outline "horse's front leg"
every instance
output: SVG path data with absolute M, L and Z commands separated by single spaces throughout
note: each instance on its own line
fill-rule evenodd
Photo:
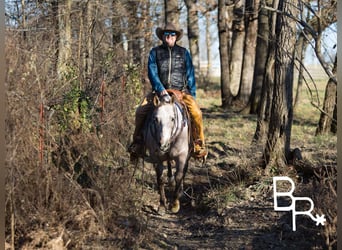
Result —
M 179 200 L 182 195 L 183 187 L 183 181 L 188 167 L 188 163 L 187 159 L 184 160 L 176 161 L 176 165 L 175 182 L 175 188 L 174 192 L 173 203 L 171 209 L 172 213 L 177 213 L 180 209 L 180 202 Z
M 164 183 L 162 179 L 163 169 L 163 164 L 161 163 L 159 164 L 154 164 L 155 169 L 157 177 L 158 193 L 159 191 L 160 199 L 160 203 L 158 211 L 159 213 L 164 214 L 166 210 L 166 206 L 167 202 L 165 192 Z
M 172 173 L 172 162 L 170 161 L 167 162 L 168 166 L 168 175 L 167 173 L 168 178 L 168 182 L 169 186 L 174 187 L 175 185 L 174 177 Z

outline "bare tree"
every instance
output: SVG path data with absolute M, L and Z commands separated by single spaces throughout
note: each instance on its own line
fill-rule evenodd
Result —
M 141 49 L 141 40 L 143 33 L 142 31 L 144 31 L 143 26 L 143 22 L 140 22 L 140 17 L 139 19 L 138 13 L 141 13 L 141 3 L 137 1 L 128 1 L 125 7 L 126 18 L 124 22 L 125 22 L 125 26 L 127 27 L 126 32 L 127 30 L 126 34 L 128 41 L 128 50 L 131 63 L 136 64 L 140 64 L 142 60 L 142 56 L 144 56 L 140 53 Z
M 207 55 L 207 65 L 206 78 L 209 78 L 210 76 L 211 69 L 212 65 L 212 50 L 211 48 L 212 42 L 210 29 L 211 19 L 211 13 L 208 11 L 205 16 L 206 18 L 206 37 Z
M 110 5 L 111 13 L 111 27 L 112 41 L 112 45 L 115 49 L 120 50 L 122 51 L 124 47 L 123 48 L 122 28 L 122 14 L 124 7 L 122 3 L 120 1 L 116 0 L 112 0 L 111 7 Z
M 198 1 L 197 8 L 199 9 L 199 13 L 205 17 L 205 34 L 206 34 L 205 38 L 206 48 L 207 66 L 206 71 L 204 77 L 208 79 L 211 75 L 212 65 L 212 49 L 211 47 L 215 39 L 216 38 L 211 30 L 211 26 L 216 23 L 216 19 L 217 15 L 213 16 L 213 10 L 218 7 L 216 1 L 212 0 L 206 0 L 204 1 Z
M 245 36 L 244 49 L 243 62 L 241 70 L 241 74 L 240 85 L 238 94 L 236 98 L 243 107 L 248 103 L 251 94 L 252 88 L 254 68 L 256 49 L 256 43 L 258 26 L 259 0 L 246 0 L 245 29 L 246 29 Z M 248 113 L 248 110 L 245 110 L 245 113 Z
M 289 158 L 290 154 L 290 147 L 293 112 L 293 98 L 292 94 L 293 88 L 294 64 L 294 47 L 296 40 L 296 22 L 287 16 L 297 16 L 296 3 L 294 0 L 286 1 L 280 0 L 278 10 L 281 14 L 277 14 L 276 33 L 276 38 L 277 46 L 275 52 L 275 72 L 272 104 L 269 127 L 264 155 L 266 165 L 271 164 L 275 164 L 278 166 L 283 167 Z
M 185 0 L 185 3 L 187 7 L 187 12 L 188 36 L 190 48 L 190 50 L 193 62 L 195 69 L 195 73 L 198 80 L 200 70 L 199 49 L 199 26 L 198 13 L 197 0 Z
M 58 32 L 59 36 L 58 39 L 59 43 L 58 48 L 58 55 L 57 62 L 58 60 L 57 68 L 57 72 L 59 79 L 63 79 L 65 74 L 68 70 L 68 65 L 70 65 L 70 61 L 72 54 L 71 55 L 72 49 L 72 42 L 71 31 L 72 27 L 71 26 L 71 22 L 72 0 L 64 0 L 62 1 L 58 1 L 58 15 Z
M 212 33 L 210 30 L 210 26 L 212 23 L 213 19 L 211 11 L 207 11 L 205 14 L 206 20 L 206 37 L 207 55 L 207 61 L 208 59 L 207 67 L 206 78 L 209 78 L 213 63 L 212 62 L 212 51 L 211 46 L 213 43 Z M 210 7 L 207 8 L 210 9 Z
M 178 0 L 164 0 L 165 12 L 165 23 L 169 22 L 173 23 L 177 26 L 179 26 L 180 22 L 179 23 L 180 18 L 180 14 L 179 9 L 180 11 L 178 4 Z
M 331 70 L 327 62 L 326 63 L 321 51 L 322 43 L 322 34 L 329 26 L 337 21 L 336 12 L 337 0 L 323 1 L 318 1 L 314 2 L 309 0 L 304 0 L 299 2 L 299 8 L 301 11 L 300 20 L 297 21 L 302 27 L 299 31 L 299 37 L 296 46 L 296 57 L 299 61 L 298 80 L 294 106 L 296 106 L 300 99 L 300 90 L 305 80 L 304 77 L 304 73 L 306 70 L 304 63 L 305 50 L 309 45 L 313 46 L 317 57 L 323 68 L 329 77 L 331 78 L 332 74 Z M 316 4 L 318 8 L 310 6 Z
M 265 66 L 260 67 L 260 71 L 258 74 L 258 80 L 263 81 L 261 90 L 260 101 L 258 104 L 257 114 L 258 116 L 256 130 L 253 139 L 254 142 L 260 142 L 266 135 L 268 128 L 270 119 L 271 107 L 273 97 L 274 75 L 275 54 L 276 46 L 276 24 L 277 14 L 275 11 L 271 11 L 267 10 L 268 15 L 267 19 L 269 24 L 269 28 L 265 28 L 266 34 L 263 38 L 267 39 L 267 48 L 262 48 L 263 44 L 260 49 L 259 53 L 267 51 L 265 55 L 260 59 L 265 60 Z M 270 5 L 264 7 L 270 7 L 274 10 L 278 8 L 279 1 L 274 1 L 270 0 Z M 259 74 L 264 71 L 263 77 Z M 266 18 L 262 21 L 266 22 Z
M 86 50 L 85 63 L 84 67 L 86 74 L 86 76 L 90 78 L 92 75 L 94 68 L 94 63 L 95 31 L 95 25 L 97 20 L 96 19 L 97 5 L 96 1 L 87 1 L 86 4 L 86 16 L 85 37 L 87 42 L 86 45 Z
M 304 61 L 305 56 L 305 52 L 309 42 L 306 38 L 307 35 L 299 30 L 299 36 L 297 40 L 296 47 L 296 57 L 299 62 L 297 63 L 298 67 L 298 76 L 296 92 L 294 102 L 294 110 L 299 102 L 300 96 L 300 94 L 304 80 L 304 66 L 302 62 Z M 303 2 L 299 2 L 300 16 L 298 17 L 302 20 L 308 21 L 309 17 L 309 12 L 303 7 L 304 3 Z
M 22 15 L 21 22 L 21 26 L 23 30 L 22 35 L 24 41 L 26 38 L 26 18 L 27 20 L 26 13 L 26 4 L 25 0 L 21 0 L 21 5 Z
M 262 93 L 264 93 L 262 90 L 266 68 L 267 57 L 268 53 L 270 30 L 269 23 L 269 11 L 262 7 L 261 7 L 258 18 L 258 30 L 256 50 L 254 69 L 254 73 L 252 85 L 252 90 L 251 94 L 250 99 L 245 109 L 252 114 L 256 114 L 259 106 Z M 261 0 L 261 6 L 267 6 L 272 6 L 272 0 Z
M 219 43 L 220 60 L 221 68 L 221 90 L 222 108 L 229 109 L 233 99 L 233 95 L 230 88 L 229 75 L 229 50 L 230 36 L 229 32 L 231 23 L 231 19 L 229 19 L 229 6 L 225 0 L 219 0 L 218 5 L 218 21 Z
M 229 65 L 229 80 L 233 93 L 236 94 L 239 89 L 240 82 L 241 78 L 241 72 L 243 61 L 244 48 L 245 32 L 245 0 L 239 0 L 234 3 L 232 23 L 232 32 L 230 52 Z
M 296 46 L 297 50 L 296 51 L 297 57 L 299 61 L 298 71 L 298 76 L 296 92 L 294 102 L 294 109 L 296 108 L 298 103 L 299 103 L 301 90 L 303 86 L 304 78 L 304 67 L 303 63 L 305 56 L 305 52 L 308 45 L 308 44 L 302 35 L 300 35 L 297 41 Z
M 325 96 L 323 105 L 323 109 L 321 113 L 318 125 L 316 131 L 316 135 L 329 133 L 328 132 L 330 131 L 336 133 L 336 131 L 334 127 L 336 123 L 334 116 L 334 113 L 338 112 L 337 111 L 337 82 L 330 78 L 327 84 L 325 92 Z M 335 58 L 334 66 L 332 72 L 335 76 L 336 75 L 337 65 L 337 55 Z
M 75 215 L 90 209 L 93 217 L 102 218 L 96 222 L 100 232 L 105 234 L 107 230 L 115 232 L 114 218 L 105 218 L 104 209 L 109 211 L 108 204 L 118 204 L 117 212 L 125 205 L 115 193 L 129 180 L 117 176 L 112 170 L 120 165 L 116 163 L 117 155 L 123 155 L 133 121 L 133 112 L 141 85 L 140 76 L 142 75 L 139 67 L 130 67 L 126 44 L 130 37 L 121 34 L 128 16 L 126 12 L 130 7 L 125 0 L 91 1 L 30 1 L 16 0 L 7 2 L 6 17 L 7 22 L 5 51 L 6 65 L 6 104 L 6 146 L 9 153 L 6 160 L 6 239 L 11 238 L 13 249 L 22 246 L 21 237 L 26 237 L 47 221 L 55 226 L 69 218 L 73 219 Z M 103 155 L 113 158 L 110 169 L 101 168 Z M 131 34 L 138 34 L 140 27 L 129 21 Z M 70 247 L 77 249 L 85 245 L 79 237 Z M 20 24 L 21 12 L 26 13 L 25 31 Z M 143 49 L 138 51 L 142 58 L 146 59 Z M 128 205 L 125 214 L 129 213 L 133 205 Z M 101 121 L 99 113 L 104 110 L 105 115 Z M 84 84 L 84 78 L 90 74 L 91 78 Z M 105 70 L 109 78 L 101 78 Z M 141 35 L 152 37 L 151 32 Z M 134 15 L 146 15 L 143 11 Z M 149 15 L 141 17 L 148 20 Z M 104 97 L 111 101 L 104 102 Z M 23 31 L 26 37 L 24 42 Z M 105 199 L 96 199 L 101 196 Z

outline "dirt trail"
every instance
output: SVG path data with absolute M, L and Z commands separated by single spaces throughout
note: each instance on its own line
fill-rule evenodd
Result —
M 322 227 L 317 225 L 307 216 L 297 216 L 296 221 L 297 231 L 292 231 L 292 213 L 274 211 L 273 194 L 273 180 L 270 174 L 265 174 L 258 163 L 262 156 L 262 147 L 250 145 L 250 138 L 253 138 L 254 127 L 256 122 L 254 116 L 238 116 L 231 112 L 223 112 L 213 109 L 203 109 L 206 126 L 211 128 L 206 131 L 209 153 L 205 167 L 191 159 L 184 185 L 184 194 L 181 200 L 181 211 L 176 215 L 168 213 L 162 216 L 157 213 L 159 201 L 156 185 L 155 174 L 152 166 L 145 166 L 146 177 L 144 194 L 142 198 L 144 214 L 147 218 L 147 227 L 149 237 L 140 245 L 141 249 L 263 249 L 326 249 Z M 287 169 L 282 169 L 282 174 L 292 178 L 296 183 L 296 195 L 312 197 L 312 180 L 297 179 L 298 173 L 289 165 Z M 324 161 L 316 165 L 333 165 L 337 163 Z M 307 152 L 302 152 L 310 159 L 312 153 L 309 146 Z
M 252 130 L 248 127 L 247 120 L 237 119 L 232 114 L 212 113 L 206 113 L 207 125 L 213 120 L 222 119 L 219 124 L 217 130 L 211 129 L 207 142 L 209 153 L 206 164 L 203 166 L 192 159 L 184 183 L 184 192 L 181 202 L 181 211 L 177 214 L 166 213 L 162 216 L 158 214 L 159 197 L 156 186 L 156 176 L 151 164 L 139 165 L 136 169 L 134 181 L 138 189 L 142 188 L 141 196 L 134 195 L 134 199 L 129 201 L 134 203 L 133 210 L 138 209 L 138 213 L 126 218 L 126 209 L 123 218 L 113 213 L 114 222 L 113 231 L 106 235 L 98 235 L 102 228 L 96 223 L 97 219 L 92 210 L 87 209 L 76 216 L 63 222 L 61 227 L 46 227 L 32 232 L 26 240 L 21 249 L 66 249 L 65 245 L 70 244 L 67 249 L 140 249 L 144 250 L 165 249 L 212 249 L 253 250 L 276 249 L 327 249 L 324 240 L 322 227 L 318 226 L 310 219 L 304 216 L 298 216 L 296 221 L 297 231 L 292 231 L 292 212 L 274 212 L 272 178 L 264 173 L 258 166 L 258 160 L 261 156 L 260 148 L 248 145 L 243 139 L 252 137 L 247 131 Z M 305 181 L 296 181 L 296 190 L 298 195 L 312 197 L 314 189 L 310 180 Z M 329 154 L 325 151 L 318 156 L 323 161 L 316 166 L 325 166 L 336 167 L 336 157 L 334 152 Z M 296 180 L 295 174 L 289 167 L 284 174 Z M 122 175 L 125 181 L 132 177 L 132 169 L 126 168 L 128 175 Z M 315 155 L 321 151 L 308 147 L 306 151 Z M 225 130 L 229 130 L 229 134 L 224 134 Z M 229 138 L 230 134 L 234 135 L 233 139 Z M 325 198 L 327 193 L 322 193 Z M 47 248 L 52 243 L 53 247 Z M 238 131 L 244 126 L 244 130 Z M 60 236 L 64 233 L 64 239 Z
M 231 159 L 239 154 L 239 150 L 226 147 L 222 149 L 222 144 L 215 142 L 209 143 L 210 152 L 205 168 L 192 160 L 186 177 L 184 187 L 185 193 L 181 201 L 181 211 L 176 215 L 168 213 L 162 216 L 157 213 L 159 197 L 154 184 L 154 173 L 151 166 L 146 166 L 146 173 L 151 179 L 145 183 L 147 187 L 144 191 L 144 211 L 147 217 L 148 229 L 151 233 L 151 238 L 140 249 L 323 249 L 318 227 L 311 221 L 305 218 L 298 219 L 297 232 L 292 232 L 291 217 L 290 212 L 275 212 L 271 187 L 273 183 L 269 182 L 262 186 L 257 183 L 239 183 L 247 179 L 244 172 L 236 167 Z M 215 197 L 215 191 L 231 186 L 235 186 L 236 197 L 231 201 L 227 198 Z M 310 226 L 300 226 L 301 222 Z

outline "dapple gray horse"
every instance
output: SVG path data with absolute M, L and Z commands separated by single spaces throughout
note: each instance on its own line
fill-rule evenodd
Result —
M 169 183 L 175 181 L 173 197 L 171 203 L 171 213 L 177 213 L 180 208 L 180 203 L 179 198 L 181 197 L 183 189 L 183 180 L 187 171 L 190 154 L 190 132 L 187 112 L 177 100 L 174 96 L 166 101 L 156 96 L 154 98 L 154 104 L 155 108 L 149 119 L 147 119 L 144 134 L 145 147 L 149 156 L 149 160 L 154 166 L 156 172 L 157 178 L 158 189 L 160 197 L 160 204 L 159 211 L 167 209 L 167 201 L 165 193 L 164 184 L 162 180 L 162 175 L 165 163 L 168 167 L 168 173 Z M 174 178 L 172 174 L 172 165 L 174 164 L 176 169 Z

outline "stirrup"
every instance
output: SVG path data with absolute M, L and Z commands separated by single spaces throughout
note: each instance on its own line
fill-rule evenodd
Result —
M 204 158 L 204 160 L 205 160 L 208 154 L 207 150 L 206 149 L 201 140 L 197 140 L 194 142 L 194 146 L 193 155 L 195 158 Z
M 204 148 L 203 148 L 199 151 L 194 151 L 193 156 L 197 158 L 200 158 L 207 157 L 208 153 L 206 149 Z

